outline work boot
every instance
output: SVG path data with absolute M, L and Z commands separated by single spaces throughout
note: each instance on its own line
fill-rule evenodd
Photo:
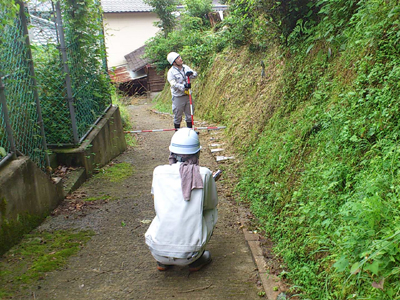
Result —
M 180 128 L 180 124 L 178 124 L 174 123 L 174 126 L 176 131 Z
M 192 122 L 186 122 L 188 128 L 192 128 Z
M 212 260 L 211 255 L 209 251 L 204 251 L 204 252 L 201 257 L 194 262 L 190 264 L 189 265 L 189 272 L 194 272 L 198 271 L 203 267 L 209 264 Z

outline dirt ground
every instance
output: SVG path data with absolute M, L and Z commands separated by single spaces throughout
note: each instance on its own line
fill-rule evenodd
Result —
M 192 299 L 259 299 L 263 291 L 256 267 L 242 231 L 238 213 L 238 205 L 230 198 L 229 185 L 229 178 L 222 177 L 217 183 L 219 198 L 219 220 L 207 249 L 212 253 L 213 262 L 198 272 L 190 274 L 187 267 L 175 267 L 165 272 L 159 272 L 144 240 L 144 234 L 155 214 L 150 192 L 153 169 L 159 165 L 168 163 L 168 144 L 174 132 L 137 133 L 137 146 L 131 147 L 111 163 L 130 163 L 134 168 L 133 175 L 121 183 L 115 184 L 101 177 L 94 177 L 87 181 L 74 193 L 75 197 L 79 196 L 105 198 L 89 206 L 66 213 L 60 213 L 46 220 L 38 230 L 72 229 L 90 229 L 96 233 L 77 255 L 71 258 L 64 269 L 50 273 L 40 281 L 38 286 L 21 294 L 18 299 L 92 299 Z M 148 99 L 143 99 L 129 106 L 129 111 L 134 124 L 133 129 L 148 129 L 171 128 L 172 120 L 169 115 L 153 113 Z M 208 146 L 218 140 L 219 133 L 203 130 L 200 133 L 202 147 L 200 159 L 200 165 L 216 170 L 218 166 Z

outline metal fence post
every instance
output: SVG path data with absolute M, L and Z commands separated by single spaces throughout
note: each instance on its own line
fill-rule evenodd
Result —
M 102 38 L 100 42 L 101 46 L 100 46 L 104 54 L 103 57 L 103 68 L 104 73 L 107 77 L 109 80 L 110 76 L 108 70 L 107 53 L 105 41 L 105 32 L 104 27 L 103 16 L 101 10 L 99 10 L 101 26 L 102 27 L 101 31 L 102 35 Z M 110 94 L 109 101 L 110 105 L 107 109 L 113 104 L 111 95 Z M 100 2 L 99 5 L 101 5 Z
M 33 96 L 35 100 L 36 104 L 36 110 L 38 118 L 38 123 L 40 127 L 40 133 L 41 131 L 43 149 L 45 152 L 45 157 L 47 166 L 50 167 L 50 161 L 49 156 L 47 152 L 47 146 L 44 127 L 39 97 L 37 89 L 37 84 L 35 76 L 35 72 L 33 62 L 32 54 L 31 50 L 30 45 L 29 35 L 27 27 L 27 19 L 25 13 L 25 4 L 21 1 L 17 1 L 20 7 L 20 11 L 19 11 L 21 23 L 25 40 L 27 52 L 29 67 L 33 88 Z
M 103 14 L 100 8 L 99 7 L 99 11 L 98 11 L 100 16 L 101 28 L 102 39 L 100 40 L 101 48 L 104 53 L 103 58 L 103 67 L 106 74 L 108 75 L 108 67 L 107 56 L 107 52 L 105 42 L 105 36 L 104 23 Z M 101 6 L 100 2 L 97 2 L 100 7 L 102 7 Z
M 4 91 L 5 87 L 2 81 L 2 77 L 0 75 L 0 103 L 2 107 L 3 116 L 4 118 L 8 142 L 9 142 L 13 158 L 16 158 L 16 151 L 15 140 L 14 140 L 9 118 L 7 105 L 5 96 Z
M 60 41 L 60 48 L 62 56 L 63 63 L 65 76 L 66 89 L 67 93 L 67 98 L 70 112 L 72 129 L 73 133 L 73 140 L 75 145 L 79 144 L 79 139 L 78 134 L 76 118 L 72 88 L 71 79 L 68 65 L 68 61 L 63 27 L 61 11 L 60 3 L 58 0 L 56 3 L 56 25 Z

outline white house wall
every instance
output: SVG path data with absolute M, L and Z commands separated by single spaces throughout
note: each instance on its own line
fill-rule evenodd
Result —
M 107 60 L 109 69 L 110 68 L 127 64 L 124 56 L 129 53 L 144 45 L 148 39 L 155 36 L 159 29 L 153 25 L 155 21 L 159 20 L 155 13 L 147 12 L 141 13 L 108 13 L 104 14 L 105 39 L 107 50 Z

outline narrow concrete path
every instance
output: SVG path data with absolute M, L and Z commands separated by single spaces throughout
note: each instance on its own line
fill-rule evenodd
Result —
M 50 273 L 40 283 L 38 287 L 25 293 L 20 299 L 55 299 L 59 300 L 76 299 L 84 300 L 121 299 L 203 299 L 227 299 L 248 300 L 260 298 L 259 293 L 263 291 L 258 275 L 257 269 L 239 223 L 236 206 L 225 198 L 225 194 L 219 191 L 219 220 L 208 248 L 212 254 L 213 262 L 199 272 L 189 274 L 187 267 L 175 267 L 165 272 L 159 272 L 156 268 L 156 263 L 152 257 L 144 241 L 144 234 L 155 214 L 150 192 L 153 169 L 158 165 L 168 163 L 168 144 L 174 132 L 154 132 L 137 134 L 138 144 L 115 159 L 113 163 L 131 163 L 135 169 L 133 175 L 122 183 L 117 184 L 95 177 L 87 181 L 76 193 L 83 193 L 89 197 L 98 197 L 102 195 L 111 200 L 95 209 L 79 214 L 66 217 L 61 215 L 47 220 L 39 230 L 48 230 L 73 228 L 94 230 L 96 234 L 83 248 L 77 256 L 71 258 L 67 267 L 62 270 Z M 151 106 L 144 101 L 128 107 L 134 124 L 134 129 L 147 129 L 170 128 L 172 124 L 171 117 L 151 112 Z M 206 144 L 212 134 L 205 131 L 200 133 L 203 148 L 200 157 L 200 164 L 214 170 L 218 167 Z

